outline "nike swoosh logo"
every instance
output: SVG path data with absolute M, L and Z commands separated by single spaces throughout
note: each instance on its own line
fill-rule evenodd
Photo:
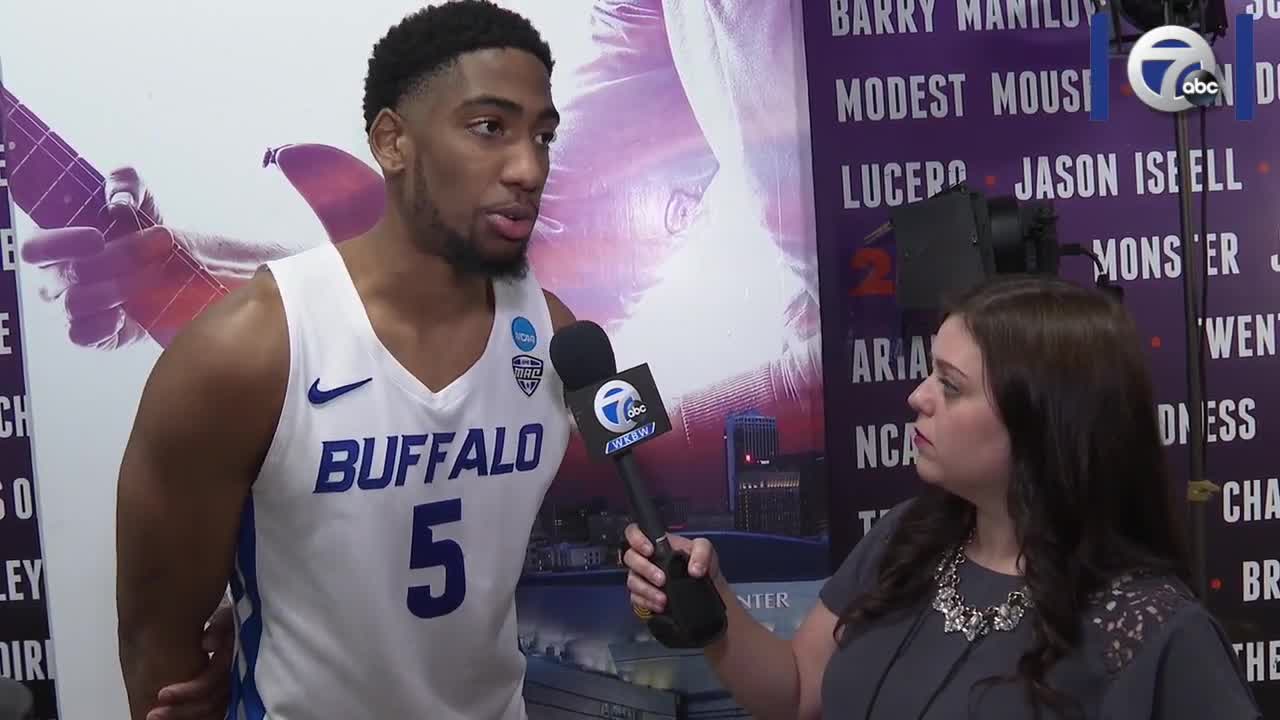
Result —
M 322 405 L 340 396 L 358 388 L 370 382 L 374 378 L 370 377 L 363 380 L 334 388 L 325 390 L 319 389 L 319 381 L 318 377 L 308 390 L 308 398 L 311 403 L 315 405 Z

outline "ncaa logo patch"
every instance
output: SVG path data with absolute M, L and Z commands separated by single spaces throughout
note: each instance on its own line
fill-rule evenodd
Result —
M 522 352 L 527 353 L 532 351 L 537 343 L 537 336 L 536 331 L 532 323 L 526 318 L 522 316 L 518 316 L 512 320 L 511 328 L 513 340 L 518 349 Z
M 544 369 L 544 363 L 541 359 L 527 355 L 517 355 L 512 358 L 512 368 L 515 379 L 519 387 L 528 397 L 532 396 L 541 383 Z

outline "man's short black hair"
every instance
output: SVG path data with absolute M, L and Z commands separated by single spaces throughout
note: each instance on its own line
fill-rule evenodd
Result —
M 363 106 L 366 133 L 370 130 L 375 117 L 383 108 L 395 108 L 403 97 L 421 88 L 428 79 L 468 52 L 494 48 L 510 48 L 526 51 L 540 59 L 550 73 L 554 65 L 549 47 L 529 21 L 520 15 L 485 0 L 454 0 L 446 3 L 414 12 L 390 29 L 374 47 L 368 63 Z

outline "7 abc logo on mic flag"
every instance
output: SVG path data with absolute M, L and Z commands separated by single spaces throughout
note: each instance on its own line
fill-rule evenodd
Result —
M 590 456 L 594 458 L 605 458 L 635 447 L 671 430 L 671 424 L 648 365 L 642 364 L 568 394 L 568 403 Z

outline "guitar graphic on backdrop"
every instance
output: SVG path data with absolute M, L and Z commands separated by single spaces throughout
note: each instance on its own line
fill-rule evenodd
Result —
M 5 88 L 0 88 L 0 119 L 2 123 L 9 189 L 15 204 L 40 228 L 94 227 L 108 239 L 158 226 L 156 220 L 140 207 L 125 216 L 109 213 L 105 176 Z M 332 242 L 338 243 L 358 235 L 375 225 L 384 208 L 382 179 L 372 168 L 342 150 L 322 144 L 293 144 L 267 150 L 262 166 L 277 166 L 316 214 Z M 172 249 L 160 266 L 160 275 L 143 289 L 126 297 L 123 306 L 126 313 L 164 347 L 180 329 L 229 290 L 183 243 L 180 237 L 167 230 Z

